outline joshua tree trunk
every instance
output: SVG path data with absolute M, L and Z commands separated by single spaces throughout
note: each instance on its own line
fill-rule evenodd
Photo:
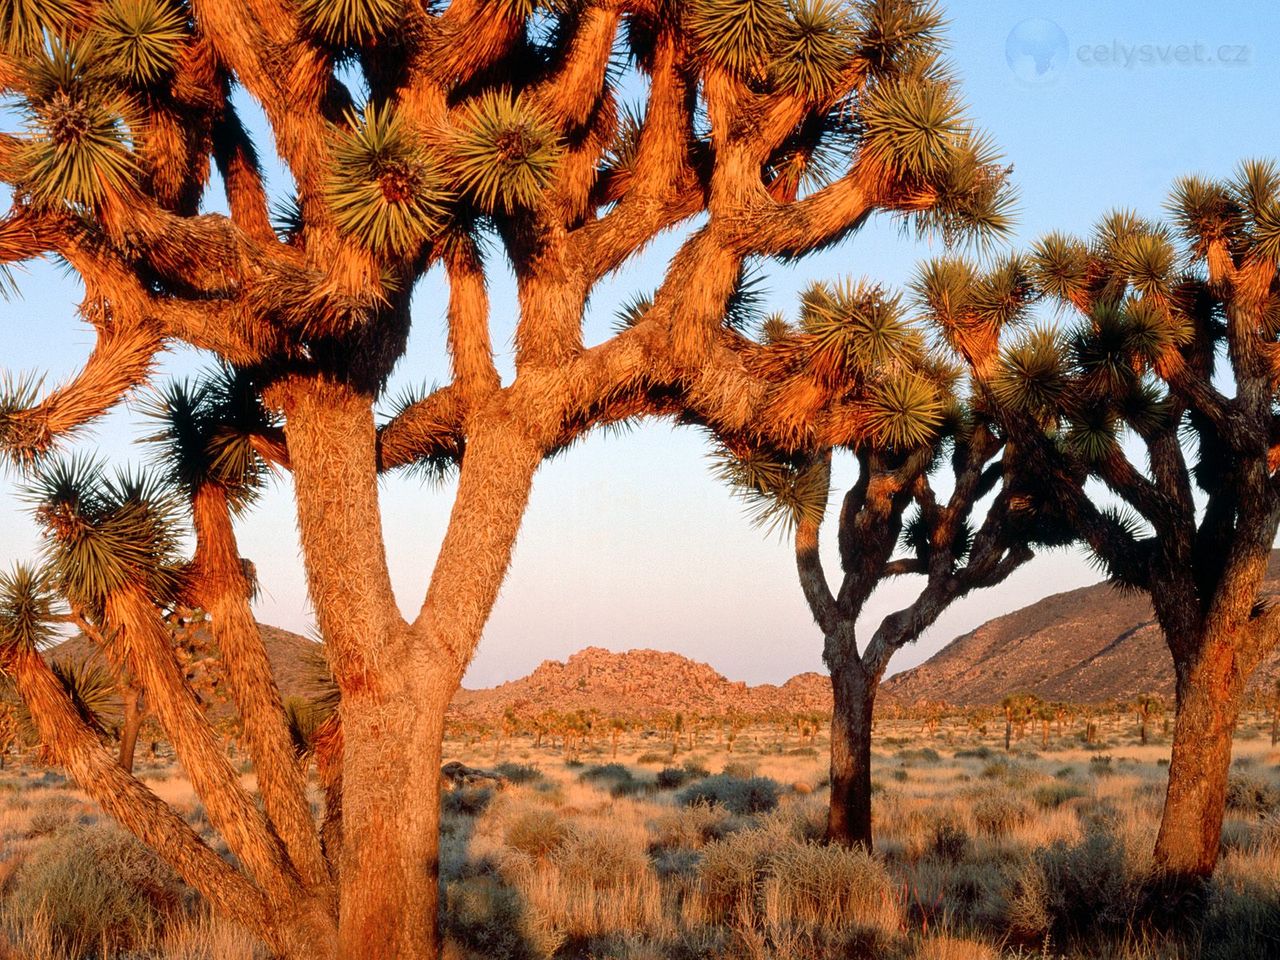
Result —
M 143 715 L 141 706 L 142 692 L 134 682 L 128 682 L 122 685 L 121 694 L 123 713 L 118 759 L 119 764 L 124 771 L 132 773 L 134 767 L 136 746 Z
M 1176 664 L 1176 715 L 1166 798 L 1155 850 L 1155 860 L 1171 882 L 1192 881 L 1211 875 L 1218 859 L 1233 736 L 1247 673 L 1241 672 L 1229 640 L 1207 641 L 1195 661 Z
M 871 730 L 876 684 L 858 661 L 848 660 L 831 667 L 834 702 L 831 730 L 831 751 L 830 772 L 831 788 L 827 832 L 828 842 L 851 847 L 857 845 L 868 850 L 872 848 L 871 797 Z

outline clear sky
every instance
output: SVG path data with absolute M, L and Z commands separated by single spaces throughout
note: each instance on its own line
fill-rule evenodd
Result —
M 951 54 L 976 119 L 1003 146 L 1020 189 L 1019 244 L 1054 228 L 1083 233 L 1106 210 L 1122 205 L 1157 216 L 1171 180 L 1186 172 L 1228 175 L 1241 157 L 1280 157 L 1275 91 L 1280 90 L 1280 3 L 1105 0 L 1071 3 L 1034 0 L 953 0 L 943 5 L 948 15 Z M 622 436 L 594 436 L 542 467 L 510 573 L 465 683 L 473 687 L 522 676 L 545 658 L 563 659 L 586 644 L 620 650 L 641 646 L 675 651 L 708 662 L 734 680 L 779 682 L 803 670 L 821 670 L 821 640 L 800 594 L 788 545 L 751 528 L 734 498 L 711 478 L 702 435 L 654 421 Z M 45 371 L 51 384 L 73 373 L 92 345 L 92 332 L 74 319 L 77 282 L 56 267 L 38 263 L 20 278 L 23 299 L 0 303 L 0 369 Z M 260 620 L 302 632 L 311 622 L 287 478 L 281 479 L 239 527 L 242 553 L 256 561 L 265 591 L 256 611 Z M 452 488 L 430 489 L 394 477 L 383 483 L 384 526 L 395 583 L 406 614 L 418 609 L 451 506 Z M 937 250 L 901 235 L 894 223 L 883 219 L 840 247 L 799 265 L 767 271 L 770 308 L 793 310 L 797 291 L 812 279 L 862 274 L 895 285 L 907 281 L 918 259 Z M 919 663 L 955 636 L 993 616 L 1097 578 L 1081 553 L 1060 550 L 1038 558 L 1003 585 L 957 604 L 918 644 L 900 653 L 890 671 Z M 418 288 L 412 346 L 395 374 L 398 384 L 445 381 L 443 283 L 432 274 Z M 606 337 L 615 307 L 634 292 L 652 290 L 680 237 L 665 238 L 593 298 L 588 340 Z M 34 556 L 35 528 L 15 493 L 15 477 L 0 477 L 0 565 Z M 116 462 L 139 459 L 137 420 L 121 410 L 78 441 Z M 882 589 L 869 606 L 869 622 L 909 601 L 910 580 Z M 514 316 L 513 284 L 500 274 L 491 285 L 495 317 Z M 197 370 L 201 358 L 187 350 L 164 360 L 164 372 Z M 494 336 L 510 359 L 510 324 L 499 323 Z M 836 479 L 851 479 L 847 463 Z

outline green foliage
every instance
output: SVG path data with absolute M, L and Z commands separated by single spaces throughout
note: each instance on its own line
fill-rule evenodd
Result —
M 848 382 L 853 375 L 867 376 L 905 358 L 908 352 L 919 346 L 918 336 L 904 320 L 899 296 L 889 294 L 880 286 L 864 282 L 841 281 L 835 284 L 814 283 L 801 296 L 800 326 L 809 337 L 806 343 L 806 369 L 823 382 L 837 384 Z
M 854 5 L 858 15 L 858 55 L 872 75 L 900 74 L 906 72 L 918 73 L 936 57 L 944 21 L 941 10 L 936 3 L 919 0 L 862 0 Z
M 404 0 L 301 0 L 302 12 L 313 32 L 325 41 L 339 45 L 358 45 L 367 43 L 387 33 L 403 16 Z
M 487 213 L 533 206 L 551 181 L 563 152 L 563 145 L 551 122 L 510 91 L 490 90 L 465 104 L 455 131 L 449 161 L 451 170 L 462 191 Z
M 389 105 L 369 104 L 360 115 L 348 116 L 348 128 L 335 139 L 333 165 L 325 196 L 339 230 L 378 254 L 405 254 L 437 233 L 446 218 L 446 196 L 440 172 L 424 145 Z
M 126 195 L 136 180 L 137 166 L 132 150 L 135 103 L 102 83 L 97 71 L 99 67 L 87 43 L 54 41 L 35 50 L 25 70 L 31 93 L 26 102 L 29 132 L 18 157 L 22 186 L 37 204 L 64 202 L 92 207 L 110 196 Z
M 820 523 L 826 509 L 829 492 L 827 471 L 810 467 L 806 468 L 766 454 L 755 452 L 737 455 L 722 447 L 713 457 L 715 477 L 735 489 L 748 508 L 748 514 L 753 524 L 768 531 L 789 535 L 800 522 Z
M 143 404 L 143 413 L 160 424 L 160 431 L 144 439 L 155 446 L 154 462 L 167 482 L 190 499 L 202 488 L 215 485 L 226 496 L 233 511 L 243 510 L 256 499 L 266 475 L 266 466 L 254 448 L 253 437 L 276 427 L 275 419 L 263 407 L 247 374 L 224 367 L 193 381 L 171 381 Z
M 93 460 L 73 457 L 57 459 L 39 469 L 27 490 L 43 530 L 45 554 L 53 581 L 68 600 L 95 616 L 112 593 L 131 587 L 142 590 L 152 601 L 164 603 L 174 596 L 177 586 L 175 503 L 157 479 L 141 474 L 121 473 L 109 478 Z
M 52 584 L 44 574 L 29 566 L 20 564 L 0 575 L 0 649 L 22 647 L 31 650 L 39 650 L 53 643 L 58 638 L 54 624 L 59 605 L 59 598 Z
M 97 54 L 112 71 L 136 83 L 144 85 L 157 81 L 172 70 L 186 36 L 186 18 L 170 0 L 114 0 L 99 13 L 92 35 Z
M 120 718 L 121 706 L 117 687 L 111 672 L 98 663 L 91 661 L 71 661 L 64 660 L 52 662 L 51 668 L 80 717 L 89 727 L 102 733 Z
M 916 375 L 902 375 L 873 385 L 863 406 L 869 435 L 873 443 L 899 450 L 921 446 L 934 436 L 943 419 L 944 405 L 935 385 L 924 377 Z
M 7 54 L 31 53 L 44 44 L 45 34 L 57 37 L 63 35 L 85 6 L 81 0 L 0 0 L 0 48 Z
M 772 65 L 774 83 L 779 89 L 818 101 L 828 97 L 836 88 L 843 74 L 850 68 L 855 53 L 855 40 L 851 23 L 844 6 L 837 0 L 800 0 L 792 7 L 791 16 L 778 38 L 776 52 Z
M 1000 369 L 992 383 L 992 391 L 998 401 L 1011 409 L 1035 416 L 1055 416 L 1060 409 L 1060 403 L 1067 392 L 1069 383 L 1064 365 L 1064 346 L 1058 333 L 1045 327 L 1037 327 L 1024 334 L 1005 351 Z
M 795 25 L 788 17 L 786 9 L 781 0 L 692 0 L 684 20 L 691 30 L 698 54 L 717 67 L 742 77 L 762 77 L 768 67 L 774 45 Z
M 718 804 L 724 806 L 731 814 L 742 815 L 766 813 L 777 807 L 782 792 L 779 783 L 766 777 L 756 777 L 744 778 L 722 773 L 701 780 L 685 788 L 675 797 L 678 803 L 685 806 L 704 804 Z
M 962 113 L 958 92 L 950 84 L 909 79 L 889 81 L 875 85 L 861 104 L 860 115 L 865 128 L 862 144 L 865 151 L 897 175 L 932 180 L 941 178 L 953 163 L 969 127 Z

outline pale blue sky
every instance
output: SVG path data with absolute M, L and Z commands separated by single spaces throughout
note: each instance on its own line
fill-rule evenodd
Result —
M 1083 232 L 1107 209 L 1122 205 L 1158 216 L 1169 183 L 1183 172 L 1227 175 L 1241 157 L 1280 156 L 1274 93 L 1280 89 L 1280 4 L 1269 2 L 1040 2 L 1033 0 L 946 2 L 951 53 L 977 121 L 992 133 L 1014 165 L 1021 198 L 1018 242 L 1026 242 L 1052 228 Z M 510 573 L 466 682 L 481 686 L 522 675 L 546 658 L 562 659 L 588 643 L 619 650 L 643 646 L 676 651 L 710 663 L 732 679 L 778 682 L 802 670 L 821 670 L 820 639 L 800 595 L 788 546 L 750 527 L 738 503 L 708 474 L 705 440 L 697 433 L 653 422 L 623 436 L 593 437 L 545 466 L 539 475 Z M 54 267 L 36 264 L 21 280 L 23 299 L 0 303 L 0 368 L 46 371 L 52 383 L 74 371 L 92 345 L 91 331 L 74 321 L 75 281 Z M 243 553 L 257 562 L 265 591 L 256 611 L 262 621 L 301 631 L 311 623 L 288 484 L 280 480 L 239 528 Z M 396 586 L 406 613 L 417 611 L 448 516 L 452 489 L 429 490 L 397 477 L 384 482 L 384 524 Z M 790 310 L 798 289 L 811 280 L 853 273 L 900 285 L 931 247 L 902 236 L 891 221 L 877 221 L 848 243 L 800 265 L 768 270 L 770 306 Z M 959 633 L 994 615 L 1097 578 L 1079 553 L 1060 551 L 1037 559 L 1003 586 L 958 603 L 922 641 L 899 654 L 892 671 L 921 661 Z M 412 345 L 396 374 L 398 383 L 444 381 L 443 285 L 433 274 L 418 289 Z M 654 286 L 679 237 L 663 240 L 594 297 L 587 337 L 602 339 L 618 302 Z M 1022 60 L 1015 71 L 1005 59 L 1009 32 L 1028 19 L 1055 23 L 1067 40 L 1042 79 Z M 34 555 L 36 533 L 7 476 L 0 483 L 0 565 Z M 79 441 L 116 461 L 138 457 L 136 423 L 122 410 Z M 880 616 L 908 601 L 912 584 L 904 580 L 874 597 L 868 617 Z M 494 277 L 495 317 L 515 314 L 510 279 Z M 190 371 L 201 361 L 190 350 L 165 360 L 165 370 Z M 510 326 L 499 324 L 494 337 L 510 355 Z M 1058 36 L 1038 22 L 1016 36 Z

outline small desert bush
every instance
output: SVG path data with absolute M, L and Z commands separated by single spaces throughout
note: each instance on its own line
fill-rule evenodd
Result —
M 449 884 L 445 890 L 442 926 L 447 937 L 459 943 L 486 960 L 543 960 L 554 952 L 556 943 L 540 943 L 539 931 L 530 925 L 519 893 L 491 876 L 478 876 Z
M 516 817 L 507 825 L 504 835 L 504 842 L 510 848 L 536 859 L 546 858 L 564 845 L 570 835 L 570 828 L 554 810 L 536 808 L 525 811 Z
M 543 774 L 536 765 L 511 762 L 504 762 L 494 767 L 494 772 L 505 779 L 509 783 L 518 785 L 536 782 L 543 779 Z
M 709 842 L 725 837 L 731 830 L 730 813 L 725 807 L 704 802 L 665 811 L 649 823 L 650 850 L 677 849 L 697 850 Z
M 972 808 L 973 820 L 978 830 L 990 836 L 997 837 L 1003 836 L 1026 823 L 1031 817 L 1031 809 L 1023 800 L 1007 793 L 991 793 L 978 798 Z
M 464 816 L 476 816 L 483 812 L 492 800 L 494 795 L 494 790 L 490 787 L 460 787 L 456 789 L 443 791 L 441 801 L 443 813 Z
M 1068 782 L 1053 782 L 1037 785 L 1032 792 L 1032 798 L 1036 805 L 1044 809 L 1055 809 L 1069 800 L 1085 796 L 1087 792 L 1082 785 Z
M 836 931 L 863 929 L 892 934 L 902 921 L 895 886 L 882 863 L 861 849 L 848 849 L 832 845 L 787 843 L 773 847 L 765 862 L 766 876 L 761 888 L 761 908 L 767 928 Z
M 75 825 L 63 828 L 31 848 L 15 876 L 6 906 L 14 915 L 26 918 L 41 916 L 47 923 L 55 943 L 68 955 L 76 958 L 104 946 L 123 952 L 146 941 L 151 933 L 179 911 L 185 889 L 174 873 L 144 844 L 115 826 L 105 824 Z
M 720 804 L 733 814 L 748 815 L 768 812 L 777 807 L 782 790 L 780 784 L 766 777 L 756 777 L 744 778 L 725 773 L 706 778 L 685 788 L 677 796 L 678 803 L 687 806 L 701 803 Z
M 1280 809 L 1280 789 L 1272 782 L 1262 777 L 1239 774 L 1234 774 L 1229 778 L 1226 799 L 1227 808 L 1246 815 L 1264 816 Z
M 903 762 L 910 763 L 914 762 L 935 763 L 940 762 L 941 758 L 938 752 L 932 748 L 926 747 L 925 748 L 903 749 L 897 752 L 896 759 Z
M 670 758 L 670 753 L 646 752 L 637 757 L 636 763 L 646 765 L 663 764 L 667 763 Z
M 938 821 L 934 826 L 930 850 L 938 859 L 952 863 L 957 863 L 963 860 L 970 847 L 970 836 L 963 825 L 952 819 L 948 818 Z

